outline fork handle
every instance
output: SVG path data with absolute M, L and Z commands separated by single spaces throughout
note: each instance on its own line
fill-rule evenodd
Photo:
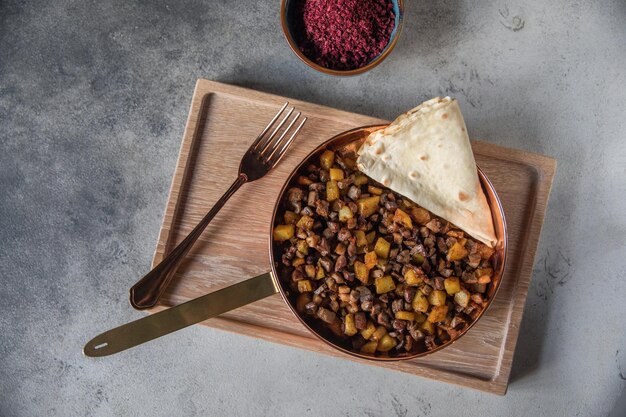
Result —
M 155 306 L 158 300 L 164 292 L 181 263 L 184 258 L 209 223 L 229 199 L 248 179 L 245 174 L 240 173 L 238 177 L 224 194 L 182 242 L 173 249 L 161 262 L 135 284 L 130 290 L 130 303 L 136 309 L 146 309 Z

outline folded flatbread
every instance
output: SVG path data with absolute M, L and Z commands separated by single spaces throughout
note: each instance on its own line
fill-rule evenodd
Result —
M 490 209 L 479 181 L 476 164 L 463 118 L 456 100 L 449 97 L 441 98 L 437 97 L 427 101 L 399 117 L 386 128 L 372 133 L 360 148 L 357 163 L 359 169 L 368 176 L 406 197 L 435 214 L 449 221 L 475 238 L 492 247 L 497 243 Z

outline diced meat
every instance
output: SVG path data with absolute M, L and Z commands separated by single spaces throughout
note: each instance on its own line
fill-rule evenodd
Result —
M 359 312 L 355 314 L 355 326 L 358 330 L 362 330 L 366 328 L 367 324 L 367 322 L 366 317 L 364 312 Z
M 360 188 L 353 185 L 349 188 L 347 195 L 350 198 L 355 201 L 359 199 L 361 195 L 361 191 Z
M 406 326 L 406 321 L 397 319 L 394 319 L 392 323 L 392 327 L 396 330 L 398 331 L 405 330 Z
M 350 231 L 346 228 L 342 228 L 338 231 L 337 235 L 337 239 L 341 242 L 343 242 L 351 238 L 352 235 Z
M 346 255 L 342 255 L 338 257 L 335 263 L 335 271 L 342 271 L 344 267 L 345 268 L 347 264 L 347 260 L 345 256 Z
M 387 328 L 391 328 L 391 320 L 390 315 L 386 312 L 383 311 L 378 315 L 377 320 L 378 324 L 379 324 L 386 327 Z
M 441 229 L 442 226 L 440 220 L 436 219 L 433 219 L 429 222 L 426 225 L 427 228 L 434 233 L 439 233 Z
M 317 316 L 323 321 L 329 324 L 333 323 L 335 321 L 336 317 L 336 313 L 332 311 L 322 307 L 319 307 L 317 311 Z
M 403 299 L 397 299 L 392 302 L 392 310 L 394 314 L 398 312 L 398 311 L 402 311 L 404 306 Z

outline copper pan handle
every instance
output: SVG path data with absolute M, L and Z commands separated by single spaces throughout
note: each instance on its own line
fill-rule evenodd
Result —
M 157 313 L 123 325 L 105 332 L 95 337 L 86 344 L 83 349 L 83 355 L 91 357 L 107 356 L 133 347 L 237 308 L 277 293 L 277 288 L 271 273 L 269 272 L 230 286 Z

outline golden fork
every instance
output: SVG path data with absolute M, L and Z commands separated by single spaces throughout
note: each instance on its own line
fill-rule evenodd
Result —
M 287 140 L 287 135 L 301 115 L 299 111 L 279 136 L 279 131 L 289 119 L 295 108 L 291 108 L 269 135 L 267 134 L 288 106 L 288 102 L 286 102 L 245 153 L 240 163 L 238 177 L 224 194 L 185 239 L 177 246 L 154 268 L 134 285 L 130 290 L 130 304 L 137 309 L 146 309 L 154 306 L 167 287 L 179 266 L 184 258 L 206 227 L 228 200 L 243 184 L 262 178 L 277 165 L 292 143 L 307 119 L 305 116 Z

